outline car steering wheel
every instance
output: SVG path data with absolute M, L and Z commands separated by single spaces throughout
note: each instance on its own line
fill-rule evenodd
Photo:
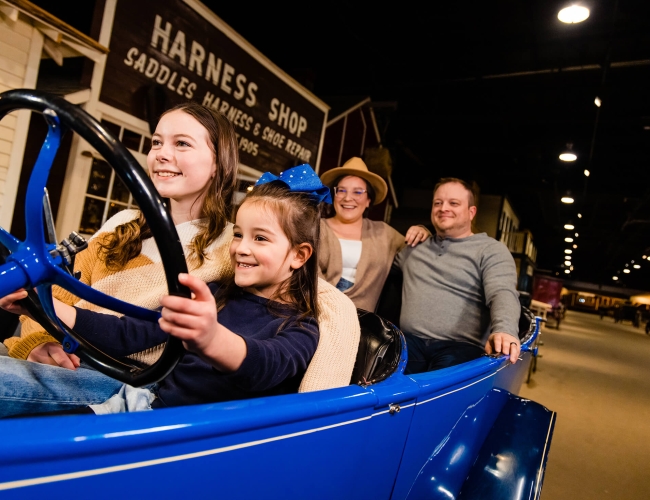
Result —
M 108 132 L 97 120 L 82 109 L 61 98 L 37 90 L 19 89 L 0 93 L 0 120 L 11 111 L 26 109 L 41 113 L 48 125 L 48 132 L 31 174 L 27 189 L 25 205 L 26 238 L 22 242 L 0 227 L 0 242 L 9 252 L 0 268 L 0 296 L 4 296 L 20 288 L 29 288 L 28 297 L 23 304 L 34 318 L 53 336 L 61 342 L 67 353 L 79 348 L 78 355 L 86 363 L 113 378 L 134 386 L 142 386 L 156 382 L 168 375 L 177 363 L 184 351 L 181 340 L 169 335 L 161 357 L 152 366 L 144 366 L 134 360 L 113 358 L 92 345 L 79 334 L 62 323 L 54 311 L 51 288 L 55 284 L 90 302 L 111 310 L 137 318 L 155 321 L 161 316 L 158 312 L 138 307 L 106 295 L 78 281 L 66 268 L 65 249 L 53 242 L 46 242 L 43 212 L 43 198 L 50 169 L 63 135 L 69 128 L 94 147 L 112 167 L 133 195 L 151 230 L 160 253 L 170 294 L 190 298 L 189 289 L 178 282 L 178 273 L 188 273 L 184 253 L 166 201 L 160 196 L 144 170 L 125 147 Z

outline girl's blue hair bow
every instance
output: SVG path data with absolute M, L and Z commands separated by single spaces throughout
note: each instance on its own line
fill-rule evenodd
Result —
M 290 191 L 307 193 L 319 203 L 323 201 L 332 204 L 332 199 L 330 193 L 330 189 L 322 183 L 320 179 L 309 164 L 303 164 L 284 171 L 277 176 L 269 172 L 264 173 L 256 183 L 255 186 L 278 180 L 282 181 L 289 187 Z

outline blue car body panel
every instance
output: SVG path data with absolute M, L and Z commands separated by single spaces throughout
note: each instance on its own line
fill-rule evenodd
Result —
M 541 493 L 542 477 L 548 456 L 548 449 L 555 422 L 555 413 L 532 401 L 520 398 L 508 393 L 500 393 L 501 399 L 506 399 L 503 408 L 484 443 L 460 492 L 459 499 L 489 498 L 538 500 Z
M 510 393 L 526 371 L 529 352 L 514 366 L 504 359 L 487 357 L 440 371 L 408 376 L 403 375 L 405 351 L 398 372 L 372 387 L 350 386 L 316 392 L 117 415 L 9 419 L 0 421 L 0 491 L 3 498 L 22 498 L 43 495 L 53 498 L 68 497 L 72 491 L 92 491 L 95 498 L 114 498 L 118 495 L 204 495 L 212 492 L 226 498 L 371 498 L 375 499 L 454 498 L 475 486 L 475 463 L 489 462 L 494 453 L 503 452 L 488 443 L 499 440 L 514 416 L 508 401 L 522 401 Z M 534 488 L 540 487 L 550 438 L 547 420 L 521 417 L 511 440 L 513 453 L 525 453 L 527 449 L 515 449 L 519 435 L 529 430 L 528 444 L 544 450 L 530 462 L 528 476 L 535 478 Z M 497 487 L 499 495 L 480 498 L 506 498 Z M 502 488 L 517 489 L 510 483 Z

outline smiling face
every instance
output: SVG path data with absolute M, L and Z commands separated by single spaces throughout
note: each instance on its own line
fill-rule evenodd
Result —
M 464 186 L 456 182 L 450 182 L 441 185 L 434 193 L 434 197 L 432 209 L 431 219 L 438 235 L 442 237 L 464 238 L 473 234 L 471 228 L 471 223 L 476 213 L 476 206 L 469 206 L 470 194 Z
M 175 110 L 162 116 L 152 137 L 152 145 L 147 157 L 147 164 L 150 176 L 160 195 L 172 199 L 172 211 L 181 211 L 200 210 L 206 187 L 216 172 L 217 167 L 214 153 L 207 130 L 192 116 L 181 110 Z M 201 214 L 193 214 L 194 218 Z
M 244 201 L 237 213 L 233 239 L 230 249 L 230 254 L 235 273 L 235 283 L 250 293 L 270 299 L 278 290 L 281 284 L 291 276 L 293 270 L 300 268 L 306 260 L 303 253 L 298 249 L 292 248 L 291 243 L 282 229 L 276 214 L 264 203 Z
M 365 210 L 369 207 L 371 202 L 367 192 L 367 185 L 365 180 L 356 176 L 345 176 L 339 182 L 337 186 L 337 192 L 334 197 L 334 206 L 336 213 L 336 218 L 343 222 L 351 223 L 357 221 L 362 218 Z M 364 191 L 362 195 L 356 196 L 354 192 Z M 342 196 L 338 190 L 345 190 L 346 194 Z

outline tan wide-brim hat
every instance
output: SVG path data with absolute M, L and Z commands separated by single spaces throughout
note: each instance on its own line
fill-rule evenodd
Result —
M 388 189 L 386 182 L 378 175 L 369 171 L 366 165 L 362 159 L 358 157 L 351 157 L 342 167 L 337 167 L 327 171 L 320 176 L 322 183 L 330 187 L 334 187 L 333 184 L 336 179 L 342 176 L 356 176 L 365 180 L 373 187 L 375 194 L 374 205 L 381 203 L 386 197 Z

